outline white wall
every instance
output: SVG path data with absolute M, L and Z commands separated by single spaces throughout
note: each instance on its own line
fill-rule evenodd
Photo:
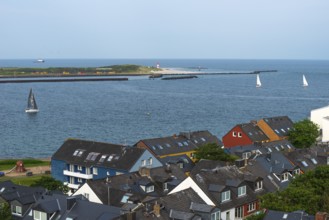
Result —
M 191 188 L 203 199 L 206 204 L 210 205 L 215 206 L 215 205 L 212 201 L 203 191 L 193 180 L 191 177 L 187 177 L 187 178 L 172 190 L 169 194 L 172 194 L 186 189 Z
M 73 195 L 73 196 L 76 195 L 85 195 L 85 193 L 89 194 L 89 201 L 91 202 L 100 203 L 98 204 L 103 204 L 101 200 L 100 200 L 89 186 L 86 182 L 85 184 L 80 187 Z
M 221 219 L 226 220 L 228 219 L 233 220 L 235 219 L 235 210 L 234 208 L 229 210 L 223 211 L 221 213 Z M 229 212 L 229 218 L 227 218 L 227 212 Z
M 323 118 L 322 125 L 323 126 L 322 129 L 322 142 L 328 142 L 329 140 L 329 118 Z
M 327 107 L 318 108 L 318 109 L 311 110 L 310 116 L 310 120 L 314 123 L 317 123 L 315 124 L 319 125 L 320 129 L 324 128 L 323 127 L 322 122 L 323 124 L 323 118 L 329 116 L 329 106 L 325 106 Z

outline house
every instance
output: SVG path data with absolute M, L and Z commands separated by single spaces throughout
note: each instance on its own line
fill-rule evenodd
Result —
M 313 220 L 317 219 L 314 217 L 316 216 L 310 215 L 304 211 L 285 212 L 272 210 L 266 210 L 263 220 L 297 220 Z
M 268 142 L 260 144 L 255 144 L 243 146 L 238 146 L 224 149 L 226 153 L 231 154 L 237 156 L 241 159 L 246 160 L 250 159 L 254 159 L 258 156 L 263 154 L 267 154 L 268 152 L 279 151 L 287 152 L 291 152 L 295 150 L 295 147 L 287 140 L 281 140 L 277 141 Z
M 47 190 L 41 187 L 31 187 L 23 186 L 15 184 L 10 181 L 6 181 L 1 183 L 0 184 L 0 206 L 2 202 L 3 203 L 7 203 L 10 205 L 13 219 L 23 219 L 27 216 L 28 216 L 30 210 L 32 206 L 46 191 Z
M 278 116 L 276 117 L 264 118 L 258 121 L 257 124 L 261 130 L 265 133 L 270 140 L 270 141 L 274 141 L 278 140 L 287 139 L 289 131 L 293 128 L 293 123 L 291 119 L 287 116 Z
M 150 168 L 141 168 L 138 172 L 134 172 L 111 177 L 101 180 L 88 181 L 73 194 L 76 195 L 82 194 L 91 201 L 96 203 L 107 204 L 118 207 L 122 207 L 127 204 L 139 204 L 147 197 L 160 197 L 166 195 L 174 188 L 186 178 L 184 173 L 178 166 L 169 164 L 164 167 Z
M 239 124 L 235 126 L 227 133 L 222 137 L 223 143 L 225 148 L 229 148 L 237 146 L 242 146 L 254 144 L 258 144 L 262 143 L 267 142 L 270 140 L 262 130 L 257 126 L 256 122 L 251 122 L 249 123 Z
M 193 168 L 195 164 L 187 155 L 181 155 L 177 156 L 170 156 L 158 159 L 164 164 L 174 164 L 181 168 L 186 175 L 190 175 L 189 174 Z
M 305 173 L 306 171 L 310 170 L 314 170 L 317 166 L 322 165 L 328 165 L 329 159 L 329 152 L 327 152 L 327 147 L 316 146 L 311 148 L 297 149 L 294 151 L 290 152 L 286 152 L 285 155 L 292 163 L 300 167 L 301 171 Z
M 324 107 L 312 110 L 311 109 L 310 116 L 310 120 L 317 125 L 321 132 L 321 141 L 324 142 L 329 142 L 329 105 Z
M 283 189 L 285 189 L 293 178 L 297 175 L 301 175 L 301 170 L 299 166 L 293 164 L 284 156 L 283 152 L 279 151 L 273 151 L 266 154 L 260 155 L 254 159 L 248 161 L 247 165 L 244 168 L 244 170 L 248 171 L 258 176 L 260 176 L 268 183 L 268 191 L 271 192 Z
M 144 139 L 139 141 L 134 145 L 142 149 L 148 149 L 155 157 L 162 158 L 170 156 L 179 156 L 186 155 L 193 161 L 195 161 L 194 155 L 195 149 L 203 145 L 211 143 L 215 143 L 222 146 L 221 141 L 214 135 L 213 135 L 208 131 L 196 131 L 192 132 L 182 132 L 178 135 L 149 139 Z
M 73 191 L 77 189 L 88 180 L 95 179 L 103 179 L 107 177 L 132 172 L 138 171 L 140 167 L 159 167 L 163 164 L 147 150 L 134 147 L 129 147 L 121 145 L 74 139 L 70 139 L 65 141 L 61 147 L 55 152 L 51 159 L 52 176 L 56 179 L 66 183 Z
M 215 206 L 220 209 L 220 219 L 242 219 L 250 215 L 260 209 L 258 197 L 266 193 L 267 191 L 264 187 L 263 178 L 259 176 L 256 176 L 249 172 L 243 172 L 235 166 L 223 166 L 222 162 L 204 160 L 200 160 L 196 165 L 192 171 L 190 176 L 169 193 L 172 194 L 184 190 L 190 187 L 199 194 L 206 204 Z M 211 168 L 209 165 L 212 163 Z
M 141 210 L 141 214 L 137 215 L 137 219 L 164 220 L 178 219 L 209 220 L 216 220 L 220 219 L 220 212 L 218 208 L 212 205 L 206 204 L 200 196 L 191 188 L 187 188 L 187 189 L 168 195 L 158 198 L 154 198 L 148 197 L 143 203 L 145 207 Z

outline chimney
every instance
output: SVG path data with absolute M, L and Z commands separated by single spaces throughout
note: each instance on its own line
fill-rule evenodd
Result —
M 135 212 L 130 211 L 126 213 L 122 216 L 121 217 L 122 220 L 136 220 L 136 212 Z
M 328 214 L 329 213 L 323 212 L 317 212 L 315 216 L 315 220 L 325 220 L 329 217 Z
M 160 204 L 156 204 L 158 203 L 156 202 L 153 207 L 153 211 L 156 216 L 156 217 L 160 217 Z

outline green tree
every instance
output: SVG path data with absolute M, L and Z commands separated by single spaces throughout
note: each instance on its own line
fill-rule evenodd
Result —
M 34 183 L 30 185 L 34 187 L 40 186 L 45 188 L 51 191 L 54 190 L 58 190 L 64 192 L 62 193 L 67 193 L 69 190 L 69 188 L 60 181 L 56 180 L 53 178 L 49 176 L 43 176 Z
M 262 208 L 284 211 L 289 212 L 299 210 L 304 210 L 310 214 L 314 214 L 318 211 L 329 212 L 329 166 L 319 166 L 313 171 L 309 171 L 293 180 L 285 190 L 278 192 L 267 194 L 261 197 L 261 204 Z
M 288 137 L 289 139 L 294 146 L 298 148 L 308 148 L 316 142 L 316 138 L 320 135 L 319 128 L 318 126 L 308 119 L 305 119 L 295 123 L 294 122 L 293 129 L 289 132 Z
M 3 220 L 11 220 L 13 219 L 11 213 L 11 211 L 10 207 L 8 203 L 0 203 L 0 219 Z
M 202 159 L 214 160 L 221 161 L 225 161 L 232 162 L 236 159 L 238 159 L 234 156 L 230 155 L 226 153 L 225 152 L 220 146 L 215 143 L 211 143 L 200 146 L 196 149 L 195 156 L 197 160 L 198 161 Z

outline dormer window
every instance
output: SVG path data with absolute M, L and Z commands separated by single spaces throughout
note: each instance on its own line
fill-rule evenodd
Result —
M 286 172 L 281 175 L 282 179 L 282 183 L 284 181 L 288 181 L 288 176 L 289 176 L 288 172 Z
M 15 215 L 22 216 L 22 208 L 23 207 L 19 206 L 12 205 L 11 210 L 12 208 L 12 214 Z
M 246 195 L 246 186 L 242 186 L 238 188 L 238 197 Z
M 219 211 L 212 213 L 211 216 L 211 220 L 220 220 L 220 211 Z
M 294 170 L 293 171 L 293 175 L 299 175 L 300 173 L 300 169 L 299 168 Z
M 155 191 L 154 190 L 154 185 L 151 185 L 146 187 L 146 191 L 147 193 Z
M 35 210 L 33 210 L 33 219 L 36 220 L 47 220 L 47 213 L 42 212 Z
M 242 159 L 247 159 L 251 156 L 251 152 L 244 152 L 242 155 Z
M 230 191 L 228 190 L 229 191 L 222 192 L 221 195 L 221 201 L 223 202 L 231 200 L 230 199 Z
M 255 191 L 260 190 L 263 188 L 263 181 L 257 181 L 255 184 Z

